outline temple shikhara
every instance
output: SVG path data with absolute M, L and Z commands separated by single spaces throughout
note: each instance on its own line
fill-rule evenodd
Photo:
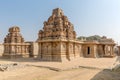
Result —
M 37 42 L 38 42 L 39 50 L 39 55 L 38 57 L 43 60 L 52 60 L 54 61 L 59 60 L 61 61 L 62 59 L 66 59 L 70 60 L 70 58 L 79 56 L 80 48 L 81 44 L 80 46 L 79 43 L 76 42 L 76 32 L 74 30 L 73 24 L 68 20 L 67 16 L 65 16 L 62 10 L 58 8 L 56 9 L 54 9 L 52 14 L 48 19 L 48 21 L 45 21 L 44 24 L 43 30 L 40 30 L 38 35 L 39 35 Z
M 93 58 L 108 57 L 113 57 L 114 55 L 114 49 L 115 43 L 113 40 L 106 37 L 101 38 L 99 41 L 82 40 L 78 40 L 76 37 L 76 33 L 74 29 L 74 26 L 64 14 L 62 10 L 59 8 L 57 8 L 53 10 L 52 14 L 48 19 L 48 20 L 44 22 L 43 29 L 38 31 L 38 37 L 35 42 L 29 42 L 25 41 L 20 32 L 20 28 L 18 26 L 14 26 L 10 28 L 9 28 L 7 36 L 4 38 L 4 42 L 1 46 L 0 44 L 0 48 L 2 48 L 3 53 L 3 57 L 15 58 L 22 57 L 34 57 L 42 61 L 62 61 L 67 60 L 69 61 L 76 58 L 85 57 Z

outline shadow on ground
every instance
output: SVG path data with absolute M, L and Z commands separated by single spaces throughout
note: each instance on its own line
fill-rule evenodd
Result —
M 20 58 L 11 58 L 13 59 L 9 58 L 5 58 L 1 56 L 0 57 L 0 61 L 5 61 L 18 62 L 57 62 L 61 63 L 63 61 L 50 61 L 46 60 L 48 61 L 44 60 L 41 60 L 37 58 L 29 58 L 31 57 L 27 58 L 22 58 L 24 57 Z
M 105 69 L 103 70 L 97 74 L 91 79 L 89 80 L 120 80 L 120 72 L 114 71 L 109 70 L 111 69 Z
M 8 58 L 3 58 L 5 57 L 0 56 L 0 61 L 5 61 L 18 62 L 40 62 L 40 60 L 35 58 L 16 58 L 12 59 Z

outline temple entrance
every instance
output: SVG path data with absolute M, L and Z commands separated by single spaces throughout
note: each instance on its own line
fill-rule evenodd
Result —
M 88 47 L 87 50 L 88 51 L 87 53 L 89 56 L 90 52 L 90 47 Z
M 103 45 L 103 55 L 105 55 L 105 45 Z

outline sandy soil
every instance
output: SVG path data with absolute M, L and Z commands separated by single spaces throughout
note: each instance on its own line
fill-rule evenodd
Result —
M 0 72 L 0 80 L 120 80 L 120 73 L 118 72 L 109 71 L 112 65 L 115 60 L 115 58 L 97 58 L 99 59 L 91 58 L 82 58 L 76 59 L 72 61 L 68 62 L 69 61 L 63 62 L 41 62 L 37 60 L 32 59 L 28 58 L 30 59 L 0 59 L 0 64 L 4 64 L 17 63 L 30 65 L 23 68 L 20 68 L 8 71 L 2 72 Z M 54 68 L 60 70 L 60 71 L 51 70 L 50 68 Z

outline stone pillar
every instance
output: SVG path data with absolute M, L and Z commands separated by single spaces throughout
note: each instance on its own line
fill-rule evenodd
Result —
M 62 61 L 66 61 L 67 59 L 67 43 L 65 42 L 60 42 L 60 51 L 61 59 Z
M 10 45 L 6 45 L 8 53 L 9 55 L 11 53 L 11 49 Z
M 11 49 L 11 54 L 15 54 L 15 48 L 12 44 Z
M 80 45 L 80 57 L 84 57 L 83 52 L 84 52 L 83 49 L 84 51 L 83 45 Z
M 105 49 L 105 54 L 102 56 L 106 56 L 106 55 L 108 51 L 107 47 L 108 49 L 108 46 L 106 44 L 104 48 L 105 48 L 104 51 Z
M 74 59 L 76 56 L 75 47 L 75 43 L 73 43 L 73 55 Z
M 76 44 L 75 42 L 75 48 L 74 46 L 75 52 L 74 50 L 75 54 L 75 58 L 81 57 L 80 56 L 81 52 L 80 48 L 81 50 L 81 48 L 80 44 Z
M 68 42 L 68 51 L 69 55 L 68 53 L 69 60 L 75 59 L 74 58 L 74 44 L 72 42 Z
M 69 51 L 70 47 L 69 49 L 70 43 L 68 41 L 67 46 L 66 58 L 69 60 L 70 60 L 70 53 Z
M 42 45 L 38 45 L 41 46 L 42 50 L 41 48 L 41 56 L 42 60 L 51 61 L 53 59 L 54 61 L 56 54 L 54 53 L 56 53 L 55 49 L 52 53 L 52 46 L 53 48 L 52 43 L 48 42 L 43 42 Z M 56 48 L 55 46 L 54 48 Z
M 59 42 L 54 42 L 52 46 L 52 60 L 55 61 L 61 61 L 62 57 L 61 59 L 61 43 Z
M 40 58 L 41 60 L 42 56 L 42 51 L 41 47 L 42 49 L 41 43 L 38 43 L 38 48 L 39 46 L 38 51 L 38 58 Z
M 111 46 L 111 56 L 114 56 L 114 49 L 113 51 L 114 46 Z
M 93 57 L 96 58 L 97 58 L 98 55 L 97 46 L 98 45 L 94 45 L 94 53 Z
M 21 52 L 23 56 L 24 54 L 24 46 L 22 44 L 21 48 Z

